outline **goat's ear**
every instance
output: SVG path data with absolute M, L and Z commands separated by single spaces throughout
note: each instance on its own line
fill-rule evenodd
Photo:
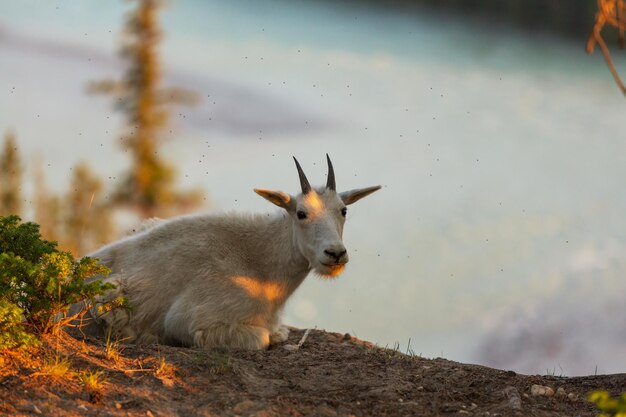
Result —
M 293 206 L 294 200 L 290 195 L 285 193 L 281 191 L 275 191 L 264 189 L 259 189 L 255 188 L 254 191 L 261 196 L 272 203 L 284 209 L 289 210 Z
M 368 187 L 360 189 L 355 189 L 339 193 L 339 196 L 344 203 L 344 204 L 348 205 L 352 204 L 361 199 L 380 189 L 382 186 L 371 186 L 373 187 Z

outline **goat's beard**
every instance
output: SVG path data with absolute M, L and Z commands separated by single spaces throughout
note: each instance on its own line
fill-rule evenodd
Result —
M 345 269 L 345 264 L 338 264 L 334 265 L 321 265 L 315 268 L 314 273 L 319 277 L 323 279 L 332 279 L 338 277 Z

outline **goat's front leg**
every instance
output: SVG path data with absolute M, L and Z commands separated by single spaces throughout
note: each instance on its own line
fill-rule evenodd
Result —
M 209 348 L 220 347 L 250 350 L 262 350 L 267 349 L 270 343 L 270 339 L 269 330 L 263 327 L 245 324 L 221 323 L 214 323 L 192 331 L 193 345 L 200 348 Z

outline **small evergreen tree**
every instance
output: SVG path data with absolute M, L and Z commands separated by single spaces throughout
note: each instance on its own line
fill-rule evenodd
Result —
M 99 178 L 92 173 L 86 163 L 81 163 L 74 167 L 71 188 L 66 199 L 67 207 L 64 211 L 65 217 L 65 228 L 64 241 L 74 254 L 83 254 L 92 249 L 107 242 L 111 239 L 113 229 L 111 215 L 109 206 L 102 201 L 103 186 Z
M 17 215 L 21 214 L 22 206 L 21 187 L 23 170 L 15 136 L 13 132 L 10 131 L 5 134 L 4 147 L 3 152 L 0 156 L 0 215 L 16 214 Z
M 61 200 L 59 196 L 55 195 L 51 195 L 46 185 L 45 178 L 42 167 L 42 159 L 38 157 L 35 163 L 34 182 L 35 222 L 40 225 L 41 235 L 47 239 L 53 241 L 57 241 L 61 240 L 62 232 L 62 215 Z
M 35 220 L 40 226 L 41 234 L 47 239 L 61 242 L 62 246 L 77 256 L 82 255 L 111 240 L 115 232 L 110 205 L 104 198 L 104 188 L 101 180 L 91 171 L 86 163 L 80 163 L 73 168 L 73 174 L 69 191 L 63 195 L 51 194 L 46 187 L 40 161 L 36 164 L 35 177 Z
M 120 81 L 104 81 L 90 84 L 90 91 L 97 92 L 113 93 L 118 95 L 117 109 L 125 115 L 127 124 L 122 140 L 123 144 L 132 153 L 133 165 L 130 171 L 124 177 L 116 193 L 116 201 L 130 206 L 138 211 L 142 217 L 151 217 L 164 213 L 175 211 L 176 206 L 186 205 L 193 201 L 198 206 L 201 196 L 197 193 L 180 193 L 175 190 L 175 169 L 158 155 L 159 144 L 166 126 L 168 117 L 167 105 L 175 103 L 182 104 L 193 104 L 196 100 L 196 95 L 179 88 L 159 88 L 161 73 L 157 50 L 161 34 L 158 21 L 158 14 L 161 2 L 157 0 L 135 0 L 138 6 L 131 14 L 126 24 L 121 55 L 129 64 L 125 77 Z

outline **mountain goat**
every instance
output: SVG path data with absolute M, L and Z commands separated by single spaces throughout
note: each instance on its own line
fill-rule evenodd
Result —
M 131 309 L 116 309 L 99 317 L 113 334 L 130 342 L 177 344 L 203 348 L 224 347 L 247 349 L 262 349 L 287 339 L 288 329 L 279 323 L 279 315 L 288 297 L 294 292 L 311 270 L 324 277 L 335 277 L 343 271 L 349 257 L 341 238 L 348 206 L 381 188 L 377 186 L 337 193 L 333 166 L 327 154 L 328 172 L 326 187 L 311 187 L 298 161 L 294 158 L 301 185 L 301 193 L 294 197 L 283 192 L 257 188 L 253 191 L 284 210 L 275 214 L 227 214 L 187 215 L 155 223 L 133 235 L 107 245 L 89 255 L 110 268 L 112 272 L 105 280 L 118 286 L 110 296 L 124 295 L 127 299 Z

